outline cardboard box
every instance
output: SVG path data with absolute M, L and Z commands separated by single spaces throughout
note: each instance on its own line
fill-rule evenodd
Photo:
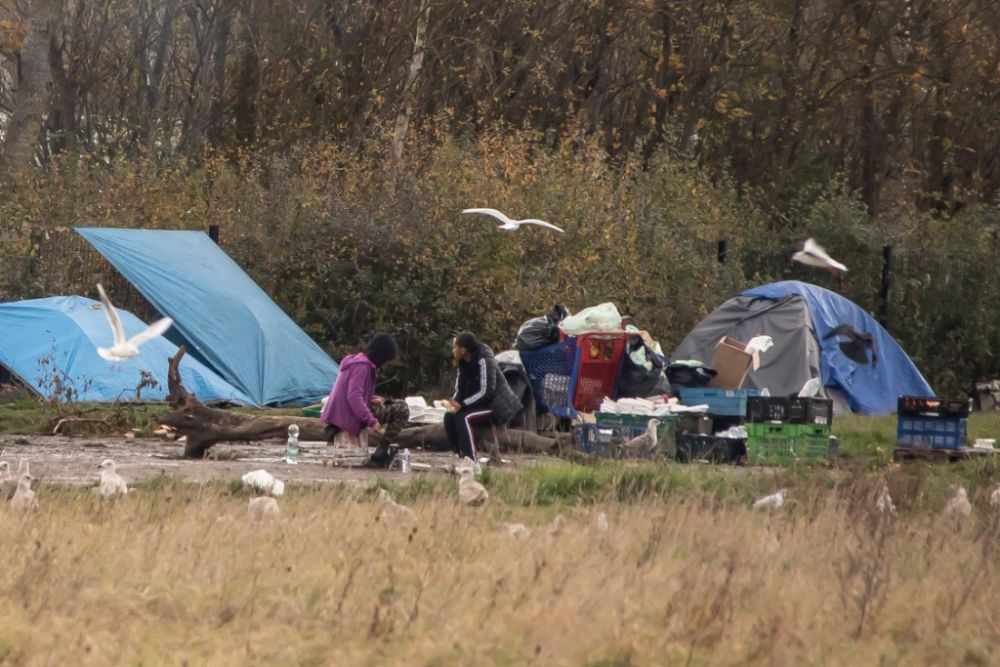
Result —
M 717 345 L 712 363 L 710 365 L 718 374 L 708 383 L 707 387 L 721 389 L 740 389 L 751 367 L 755 370 L 759 367 L 759 354 L 745 352 L 746 343 L 724 336 Z

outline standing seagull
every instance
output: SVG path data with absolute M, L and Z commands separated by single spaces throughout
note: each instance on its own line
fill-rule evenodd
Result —
M 112 331 L 113 339 L 113 345 L 109 348 L 98 347 L 97 351 L 101 357 L 109 361 L 121 361 L 138 355 L 140 345 L 165 333 L 173 325 L 173 320 L 168 317 L 158 320 L 141 332 L 126 340 L 123 326 L 117 312 L 108 298 L 101 284 L 97 284 L 97 289 Z
M 472 208 L 461 211 L 464 214 L 485 215 L 490 216 L 500 221 L 499 229 L 507 231 L 516 231 L 524 224 L 532 224 L 547 228 L 560 233 L 564 233 L 564 230 L 550 223 L 537 219 L 533 219 L 513 220 L 503 213 L 495 209 L 489 208 Z
M 8 461 L 0 461 L 0 499 L 5 499 L 9 500 L 15 493 L 17 486 L 17 481 L 12 475 L 10 471 L 10 465 Z
M 657 429 L 661 422 L 657 418 L 652 418 L 648 422 L 646 431 L 640 435 L 626 442 L 621 446 L 624 453 L 629 456 L 650 457 L 655 453 L 657 446 Z
M 473 479 L 474 472 L 471 467 L 464 466 L 457 470 L 460 476 L 459 487 L 459 499 L 463 504 L 471 506 L 478 506 L 483 505 L 489 500 L 489 495 L 485 487 L 480 483 Z
M 100 493 L 103 498 L 108 499 L 113 499 L 121 496 L 125 496 L 128 492 L 127 482 L 116 471 L 116 467 L 114 461 L 110 459 L 106 459 L 97 466 L 101 469 L 100 478 Z
M 802 249 L 791 256 L 792 261 L 796 261 L 808 265 L 826 269 L 835 275 L 847 272 L 847 267 L 843 264 L 831 258 L 822 247 L 815 242 L 812 238 L 807 238 Z
M 966 489 L 960 486 L 952 497 L 948 502 L 944 510 L 944 515 L 957 519 L 961 519 L 968 518 L 972 512 L 972 508 Z
M 38 507 L 38 503 L 34 492 L 31 488 L 31 484 L 34 479 L 29 472 L 24 472 L 19 479 L 16 491 L 10 501 L 12 509 L 20 511 L 35 511 Z
M 887 486 L 883 485 L 876 502 L 876 508 L 880 513 L 894 515 L 896 514 L 896 510 Z

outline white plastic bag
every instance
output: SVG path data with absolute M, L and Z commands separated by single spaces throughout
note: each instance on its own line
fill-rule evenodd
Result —
M 622 318 L 614 303 L 609 302 L 583 309 L 574 315 L 567 316 L 560 324 L 560 329 L 568 335 L 573 336 L 592 331 L 620 331 Z
M 798 397 L 815 397 L 819 395 L 822 386 L 819 378 L 812 378 L 805 383 L 798 393 Z

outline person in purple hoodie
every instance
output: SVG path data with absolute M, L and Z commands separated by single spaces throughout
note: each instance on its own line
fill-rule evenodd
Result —
M 393 453 L 390 444 L 403 428 L 409 417 L 409 411 L 404 401 L 390 401 L 374 394 L 376 376 L 380 368 L 399 358 L 398 347 L 393 337 L 386 333 L 378 333 L 370 340 L 363 352 L 344 357 L 340 364 L 340 370 L 320 417 L 328 426 L 326 432 L 328 442 L 332 442 L 337 433 L 345 432 L 353 443 L 360 446 L 362 431 L 367 430 L 370 439 L 374 435 L 375 449 L 369 460 L 369 465 L 386 467 L 391 463 Z

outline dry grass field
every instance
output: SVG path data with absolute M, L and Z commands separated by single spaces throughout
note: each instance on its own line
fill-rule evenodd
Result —
M 145 483 L 119 503 L 103 502 L 87 487 L 42 486 L 36 515 L 0 511 L 0 663 L 24 665 L 524 665 L 795 665 L 996 664 L 1000 658 L 1000 619 L 992 602 L 1000 581 L 996 564 L 1000 517 L 987 503 L 993 469 L 952 468 L 981 484 L 969 486 L 975 514 L 963 522 L 940 514 L 951 480 L 899 470 L 838 474 L 824 469 L 734 476 L 707 466 L 586 467 L 556 464 L 535 469 L 484 475 L 492 500 L 482 509 L 458 506 L 455 479 L 440 476 L 391 490 L 417 513 L 419 527 L 378 519 L 374 493 L 331 486 L 290 488 L 280 501 L 282 514 L 276 521 L 251 521 L 246 512 L 247 496 L 232 483 L 193 484 L 170 478 Z M 753 511 L 751 499 L 780 485 L 792 489 L 787 505 L 776 511 Z M 900 510 L 889 518 L 874 511 L 874 498 L 886 480 Z M 508 536 L 504 522 L 523 522 L 532 532 L 523 541 Z M 549 534 L 555 516 L 566 518 L 562 532 Z M 607 531 L 595 525 L 598 512 L 607 512 Z

